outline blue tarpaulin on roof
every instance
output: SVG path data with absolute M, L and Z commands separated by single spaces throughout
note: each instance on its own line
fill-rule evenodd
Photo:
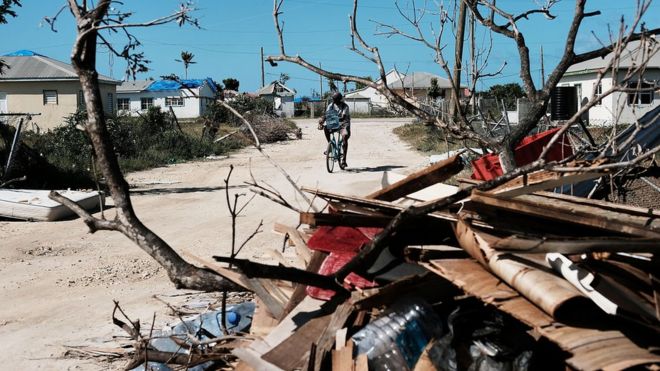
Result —
M 322 101 L 318 98 L 313 98 L 305 96 L 301 97 L 295 97 L 294 99 L 294 103 L 311 102 L 318 102 Z
M 201 86 L 205 83 L 209 85 L 213 92 L 217 91 L 215 83 L 209 78 L 204 79 L 186 79 L 178 81 L 172 80 L 161 80 L 153 82 L 145 91 L 165 91 L 178 90 L 184 88 L 197 88 Z
M 29 50 L 19 50 L 8 54 L 6 54 L 3 56 L 9 57 L 28 56 L 34 56 L 39 54 Z

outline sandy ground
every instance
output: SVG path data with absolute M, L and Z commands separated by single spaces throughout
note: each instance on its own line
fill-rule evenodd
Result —
M 113 337 L 125 335 L 111 323 L 112 300 L 118 300 L 129 315 L 147 324 L 156 312 L 158 325 L 175 319 L 168 317 L 165 305 L 152 297 L 156 294 L 178 295 L 159 265 L 119 233 L 105 232 L 90 234 L 79 219 L 59 222 L 39 223 L 0 220 L 0 369 L 89 370 L 120 369 L 124 362 L 104 363 L 88 359 L 63 357 L 65 346 L 88 345 L 103 347 L 118 346 Z M 142 220 L 176 249 L 205 257 L 229 252 L 230 219 L 226 207 L 223 181 L 231 163 L 236 167 L 231 180 L 231 192 L 251 193 L 242 183 L 249 179 L 249 163 L 256 178 L 278 189 L 292 202 L 303 205 L 284 178 L 256 150 L 249 148 L 225 158 L 181 164 L 130 174 L 127 178 L 132 188 L 132 199 L 137 213 Z M 377 188 L 383 171 L 390 169 L 405 173 L 426 164 L 426 158 L 411 150 L 392 133 L 393 128 L 402 124 L 406 120 L 354 120 L 347 170 L 328 174 L 322 156 L 325 140 L 312 120 L 302 120 L 297 123 L 303 128 L 303 140 L 265 146 L 266 150 L 299 184 L 347 194 L 363 195 Z M 274 222 L 297 225 L 297 214 L 261 197 L 256 197 L 245 209 L 239 221 L 238 240 L 250 234 L 262 218 L 264 223 L 264 232 L 256 236 L 238 257 L 264 261 L 263 250 L 281 247 L 282 238 L 271 232 Z

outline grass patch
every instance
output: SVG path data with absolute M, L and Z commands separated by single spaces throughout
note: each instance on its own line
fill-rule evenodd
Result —
M 464 147 L 461 143 L 451 141 L 451 139 L 445 140 L 445 135 L 441 129 L 432 125 L 426 125 L 422 123 L 409 123 L 393 129 L 393 132 L 401 139 L 420 152 L 429 153 L 440 153 Z

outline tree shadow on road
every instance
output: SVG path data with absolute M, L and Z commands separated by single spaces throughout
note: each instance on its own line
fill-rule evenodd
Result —
M 372 167 L 353 167 L 355 168 L 349 167 L 344 170 L 344 171 L 349 172 L 353 172 L 357 173 L 364 172 L 380 172 L 389 171 L 394 169 L 403 168 L 407 166 L 397 165 L 380 165 L 382 166 Z
M 188 193 L 207 192 L 213 192 L 222 190 L 226 190 L 224 186 L 219 186 L 215 187 L 191 187 L 169 188 L 161 188 L 139 189 L 131 189 L 130 192 L 131 195 L 151 195 L 174 194 Z M 236 185 L 228 187 L 231 189 L 247 188 L 249 185 Z

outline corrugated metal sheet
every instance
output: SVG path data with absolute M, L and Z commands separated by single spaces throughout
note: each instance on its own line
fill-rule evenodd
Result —
M 467 293 L 473 295 L 507 313 L 533 328 L 540 334 L 553 342 L 572 355 L 566 362 L 572 367 L 582 370 L 619 370 L 635 366 L 660 363 L 660 356 L 652 353 L 634 343 L 621 332 L 616 330 L 604 330 L 567 326 L 557 322 L 496 277 L 484 269 L 480 264 L 473 260 L 463 259 L 434 260 L 424 265 L 430 270 L 449 280 Z
M 148 88 L 154 81 L 152 80 L 137 80 L 133 81 L 121 81 L 121 85 L 117 86 L 117 93 L 128 92 L 140 92 Z

